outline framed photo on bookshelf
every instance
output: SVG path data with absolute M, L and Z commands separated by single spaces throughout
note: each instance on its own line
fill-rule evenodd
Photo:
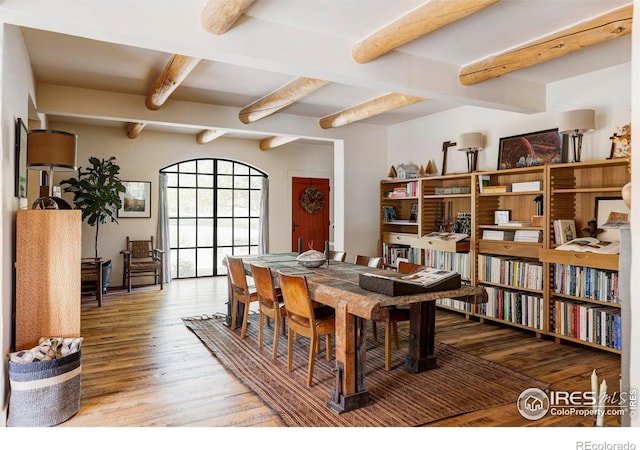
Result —
M 141 181 L 121 181 L 127 190 L 120 194 L 122 205 L 120 209 L 117 210 L 117 218 L 151 218 L 151 182 Z
M 529 167 L 562 162 L 567 160 L 568 139 L 564 139 L 557 128 L 547 130 L 500 138 L 499 145 L 499 149 L 498 170 L 508 169 L 522 167 Z
M 602 225 L 609 222 L 628 221 L 630 211 L 621 197 L 595 197 L 595 213 L 598 229 L 602 229 Z M 600 241 L 620 241 L 620 231 L 617 229 L 603 229 L 597 236 Z
M 554 230 L 555 240 L 556 244 L 564 244 L 577 238 L 576 226 L 574 220 L 570 219 L 571 220 L 554 220 L 553 224 L 554 226 Z

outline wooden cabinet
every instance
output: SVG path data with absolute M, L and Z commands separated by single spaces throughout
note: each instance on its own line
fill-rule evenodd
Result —
M 80 314 L 81 210 L 18 210 L 16 221 L 16 296 L 15 319 L 15 350 L 31 348 L 37 345 L 40 337 L 80 337 Z

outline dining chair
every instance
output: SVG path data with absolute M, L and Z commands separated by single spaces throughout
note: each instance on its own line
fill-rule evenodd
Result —
M 329 256 L 330 260 L 344 262 L 346 258 L 346 252 L 342 251 L 336 251 L 330 250 L 329 252 Z
M 397 328 L 397 322 L 410 321 L 410 309 L 399 307 L 393 307 L 389 309 L 388 318 L 380 321 L 385 323 L 385 370 L 389 371 L 391 368 L 391 341 L 393 337 L 396 349 L 399 349 L 399 340 Z M 421 265 L 404 261 L 398 261 L 397 272 L 404 274 L 412 273 L 427 267 Z M 372 331 L 374 340 L 377 340 L 377 330 L 376 321 L 372 321 Z
M 120 252 L 123 256 L 123 286 L 127 287 L 129 293 L 131 290 L 131 279 L 135 277 L 153 277 L 154 284 L 159 284 L 162 291 L 164 275 L 163 272 L 163 265 L 164 251 L 155 247 L 153 236 L 146 240 L 133 240 L 126 236 L 126 240 L 125 249 Z
M 242 258 L 238 257 L 227 256 L 227 263 L 229 278 L 231 283 L 232 291 L 231 329 L 235 329 L 236 323 L 238 304 L 243 303 L 243 315 L 241 333 L 240 337 L 245 339 L 248 320 L 248 315 L 251 302 L 258 301 L 258 296 L 256 291 L 248 286 L 247 279 Z
M 275 287 L 273 276 L 271 269 L 267 267 L 250 264 L 251 272 L 254 281 L 259 303 L 259 319 L 258 346 L 262 349 L 263 339 L 263 330 L 265 320 L 269 325 L 269 318 L 273 319 L 274 323 L 273 334 L 273 359 L 277 358 L 280 331 L 285 335 L 285 323 L 286 311 L 280 290 Z
M 374 257 L 361 255 L 357 255 L 355 260 L 355 264 L 360 265 L 366 266 L 374 268 L 382 268 L 382 257 Z
M 287 365 L 288 371 L 292 371 L 293 355 L 293 341 L 294 333 L 301 335 L 310 339 L 307 381 L 308 388 L 312 385 L 315 356 L 319 351 L 321 336 L 325 336 L 326 360 L 332 359 L 331 340 L 331 334 L 335 332 L 335 312 L 331 307 L 325 306 L 313 308 L 306 277 L 298 275 L 288 275 L 278 271 L 278 278 L 287 314 L 288 336 Z
M 84 294 L 95 295 L 99 307 L 102 307 L 103 286 L 102 269 L 102 258 L 81 258 L 81 293 Z

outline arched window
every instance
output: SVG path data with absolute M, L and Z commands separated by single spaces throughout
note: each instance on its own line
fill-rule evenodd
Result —
M 167 167 L 161 170 L 168 178 L 167 190 L 172 278 L 185 278 L 210 276 L 226 274 L 226 270 L 222 263 L 225 256 L 232 254 L 258 254 L 260 205 L 262 178 L 268 177 L 265 173 L 247 164 L 233 160 L 208 158 L 183 161 Z

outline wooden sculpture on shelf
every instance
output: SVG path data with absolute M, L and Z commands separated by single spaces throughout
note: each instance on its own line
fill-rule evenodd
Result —
M 389 170 L 387 177 L 391 179 L 397 177 L 397 173 L 395 167 L 392 165 Z
M 432 160 L 429 160 L 428 162 L 425 170 L 426 174 L 431 175 L 433 175 L 437 173 L 437 171 L 435 165 Z

